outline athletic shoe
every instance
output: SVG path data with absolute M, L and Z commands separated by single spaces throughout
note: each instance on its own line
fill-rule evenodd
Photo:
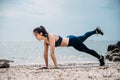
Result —
M 94 30 L 96 30 L 96 34 L 99 34 L 104 35 L 103 31 L 99 28 L 101 27 L 98 27 Z
M 100 61 L 100 66 L 104 66 L 105 64 L 104 60 L 104 56 L 100 56 L 99 63 Z

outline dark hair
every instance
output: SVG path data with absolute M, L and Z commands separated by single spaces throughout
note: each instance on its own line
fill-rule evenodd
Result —
M 48 33 L 45 28 L 44 26 L 39 26 L 41 27 L 37 27 L 32 31 L 35 32 L 36 32 L 40 34 L 42 31 L 42 33 L 44 37 L 48 37 Z

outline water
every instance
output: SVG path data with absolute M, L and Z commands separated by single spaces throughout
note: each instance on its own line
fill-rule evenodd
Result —
M 11 64 L 17 65 L 26 64 L 44 64 L 43 51 L 44 50 L 43 46 L 43 42 L 39 42 L 25 41 L 27 42 L 19 41 L 0 41 L 0 59 L 9 59 L 14 61 L 15 62 Z M 58 64 L 71 63 L 81 63 L 94 62 L 98 62 L 98 60 L 94 57 L 90 55 L 83 52 L 80 52 L 71 47 L 58 47 L 55 49 L 55 53 Z M 85 43 L 88 47 L 88 48 L 96 50 L 99 54 L 105 55 L 106 49 L 107 51 L 107 47 L 109 44 L 113 44 L 117 42 L 118 41 L 86 41 Z M 53 63 L 51 59 L 50 54 L 49 55 L 49 64 L 53 64 Z

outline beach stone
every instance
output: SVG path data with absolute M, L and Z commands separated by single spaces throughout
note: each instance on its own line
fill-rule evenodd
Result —
M 109 59 L 110 54 L 108 50 L 105 54 L 106 54 L 105 58 L 108 59 Z
M 109 56 L 111 56 L 107 54 L 105 58 L 108 59 L 109 59 Z
M 120 53 L 114 53 L 112 54 L 108 57 L 113 56 L 119 56 L 120 58 Z
M 4 59 L 0 59 L 0 68 L 9 68 L 10 66 L 10 64 L 8 63 L 13 62 L 15 61 Z
M 109 58 L 109 61 L 112 61 L 113 57 L 114 56 L 109 56 L 108 60 Z
M 3 63 L 5 64 L 0 65 L 0 68 L 9 68 L 10 66 L 11 65 L 7 63 Z
M 118 56 L 113 56 L 113 61 L 114 61 L 117 62 L 115 61 L 120 61 L 120 57 Z
M 108 59 L 110 60 L 108 61 L 113 61 L 113 57 L 116 56 L 120 57 L 120 53 L 114 53 L 110 55 L 109 55 Z
M 119 48 L 115 48 L 114 51 L 113 49 L 111 53 L 119 53 L 120 51 L 120 49 Z
M 105 58 L 108 59 L 109 59 L 110 56 L 112 51 L 108 51 L 104 54 L 106 54 Z

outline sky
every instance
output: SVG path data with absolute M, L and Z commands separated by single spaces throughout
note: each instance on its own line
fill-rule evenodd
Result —
M 103 30 L 105 35 L 104 36 L 96 35 L 93 36 L 88 39 L 89 40 L 120 40 L 120 0 L 0 0 L 0 41 L 34 41 L 35 39 L 33 35 L 33 30 L 35 27 L 39 27 L 41 25 L 45 26 L 48 32 L 51 33 L 55 33 L 62 36 L 62 37 L 66 37 L 68 35 L 74 35 L 78 36 L 82 35 L 88 31 L 94 30 L 97 26 L 100 26 L 102 30 Z

